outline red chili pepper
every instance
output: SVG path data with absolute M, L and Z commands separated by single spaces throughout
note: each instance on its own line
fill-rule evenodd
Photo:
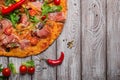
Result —
M 21 6 L 26 0 L 19 0 L 21 1 L 14 3 L 16 4 L 13 4 L 7 8 L 2 8 L 1 12 L 3 13 L 1 14 L 5 14 L 3 15 L 8 14 Z
M 65 53 L 61 52 L 61 55 L 59 59 L 55 60 L 47 59 L 47 63 L 52 66 L 56 66 L 61 64 L 63 62 L 64 58 L 64 54 Z

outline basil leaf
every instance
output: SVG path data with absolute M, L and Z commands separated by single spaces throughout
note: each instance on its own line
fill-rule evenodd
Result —
M 8 65 L 10 69 L 14 75 L 17 74 L 16 69 L 13 63 L 9 63 Z

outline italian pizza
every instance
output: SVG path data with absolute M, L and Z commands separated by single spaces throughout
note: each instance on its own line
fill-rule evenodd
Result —
M 0 0 L 0 56 L 19 57 L 25 57 L 39 54 L 45 50 L 55 41 L 62 31 L 66 19 L 67 9 L 67 0 Z

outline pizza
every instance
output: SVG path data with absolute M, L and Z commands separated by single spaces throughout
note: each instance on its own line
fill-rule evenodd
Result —
M 67 1 L 65 0 L 0 0 L 0 56 L 19 57 L 25 57 L 39 54 L 45 50 L 55 41 L 62 31 L 63 27 L 64 27 L 64 23 L 66 19 L 67 5 Z

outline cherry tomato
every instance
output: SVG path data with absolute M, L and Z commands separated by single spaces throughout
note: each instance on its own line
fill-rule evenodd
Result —
M 31 9 L 30 11 L 29 9 L 29 13 L 31 16 L 35 16 L 37 14 L 35 10 Z
M 37 45 L 38 41 L 38 39 L 33 37 L 33 39 L 32 37 L 30 41 L 32 46 L 33 46 Z
M 11 74 L 11 70 L 8 68 L 4 68 L 2 71 L 2 75 L 6 77 L 9 77 Z
M 13 28 L 9 27 L 5 29 L 4 32 L 6 35 L 11 35 L 12 31 L 12 29 Z
M 54 0 L 54 4 L 56 5 L 60 5 L 60 0 Z
M 28 67 L 28 73 L 30 74 L 34 74 L 35 70 L 35 67 Z
M 44 15 L 44 17 L 43 15 L 41 19 L 44 21 L 46 19 L 46 15 Z
M 22 74 L 26 74 L 27 72 L 27 67 L 25 65 L 21 65 L 19 69 L 20 73 Z

